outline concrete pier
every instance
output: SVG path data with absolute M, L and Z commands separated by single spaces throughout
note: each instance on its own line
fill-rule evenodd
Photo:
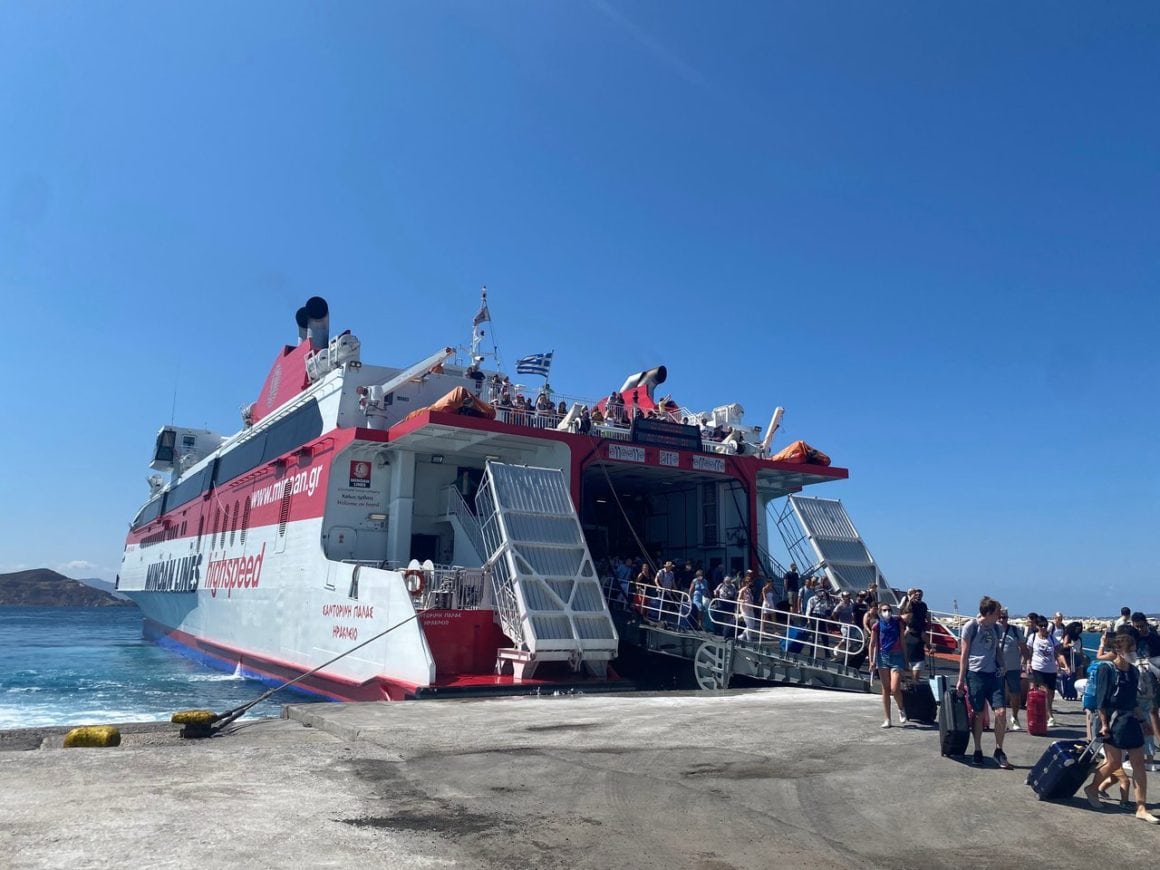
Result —
M 44 748 L 29 749 L 35 738 L 1 740 L 0 783 L 0 866 L 17 868 L 98 867 L 247 867 L 680 868 L 1014 867 L 1037 855 L 1079 866 L 1153 861 L 1160 846 L 1160 831 L 1110 807 L 1096 813 L 1080 797 L 1064 803 L 1039 803 L 1024 782 L 1026 771 L 1052 739 L 1082 735 L 1082 714 L 1075 703 L 1060 703 L 1050 739 L 1010 733 L 1005 749 L 1018 770 L 1002 772 L 992 762 L 993 737 L 983 736 L 989 764 L 983 770 L 939 755 L 936 727 L 882 728 L 879 697 L 779 687 L 709 694 L 568 696 L 367 705 L 305 705 L 287 708 L 288 719 L 248 722 L 230 736 L 183 742 L 170 725 L 127 730 L 120 748 L 59 750 L 60 733 L 41 735 Z

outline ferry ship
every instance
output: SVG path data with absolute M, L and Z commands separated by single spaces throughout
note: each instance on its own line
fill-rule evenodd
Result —
M 735 572 L 752 565 L 776 574 L 768 553 L 766 510 L 771 501 L 814 484 L 847 478 L 846 469 L 818 463 L 807 448 L 769 455 L 781 408 L 764 428 L 747 426 L 736 402 L 696 413 L 657 393 L 669 374 L 664 366 L 631 375 L 596 401 L 558 400 L 545 382 L 539 401 L 528 403 L 481 345 L 490 318 L 485 287 L 467 347 L 440 346 L 429 357 L 404 368 L 365 364 L 359 339 L 349 331 L 331 338 L 327 301 L 313 297 L 296 313 L 298 341 L 279 350 L 256 400 L 242 410 L 242 428 L 232 435 L 172 425 L 160 428 L 151 461 L 150 496 L 131 522 L 116 587 L 141 607 L 147 636 L 213 665 L 274 684 L 309 674 L 295 688 L 332 700 L 390 700 L 615 682 L 619 638 L 599 569 L 615 556 L 675 559 Z

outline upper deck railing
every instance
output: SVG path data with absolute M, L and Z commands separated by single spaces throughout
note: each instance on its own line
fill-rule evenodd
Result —
M 554 411 L 538 411 L 533 408 L 518 408 L 495 405 L 496 419 L 506 424 L 541 430 L 558 430 L 565 417 Z M 630 422 L 614 421 L 591 423 L 588 433 L 608 440 L 627 441 L 631 439 Z M 728 455 L 738 454 L 738 445 L 734 440 L 716 441 L 702 430 L 701 447 L 706 452 Z M 760 446 L 743 439 L 741 452 L 762 457 L 766 455 Z M 565 431 L 580 433 L 580 419 L 574 419 Z

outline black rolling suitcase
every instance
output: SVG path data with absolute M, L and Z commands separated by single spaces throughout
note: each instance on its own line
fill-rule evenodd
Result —
M 908 720 L 919 722 L 935 723 L 938 719 L 937 706 L 933 692 L 928 682 L 924 681 L 919 681 L 904 686 L 901 691 L 904 712 Z
M 940 750 L 943 756 L 964 755 L 968 746 L 971 731 L 965 696 L 955 689 L 949 689 L 944 692 L 939 709 Z
M 1061 800 L 1073 797 L 1095 766 L 1099 755 L 1100 741 L 1065 740 L 1052 743 L 1027 776 L 1027 783 L 1033 789 L 1040 800 Z
M 1058 674 L 1059 686 L 1062 699 L 1074 701 L 1078 699 L 1075 684 L 1075 677 L 1072 672 L 1067 674 Z

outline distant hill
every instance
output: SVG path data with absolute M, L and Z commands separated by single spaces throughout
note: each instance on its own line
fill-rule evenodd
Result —
M 35 569 L 0 575 L 0 605 L 36 606 L 40 607 L 61 606 L 89 607 L 132 606 L 132 602 L 115 597 L 109 593 L 63 576 L 49 569 Z
M 122 594 L 116 590 L 114 583 L 98 578 L 77 578 L 78 582 L 95 589 L 103 591 L 122 601 L 129 601 L 128 597 Z

